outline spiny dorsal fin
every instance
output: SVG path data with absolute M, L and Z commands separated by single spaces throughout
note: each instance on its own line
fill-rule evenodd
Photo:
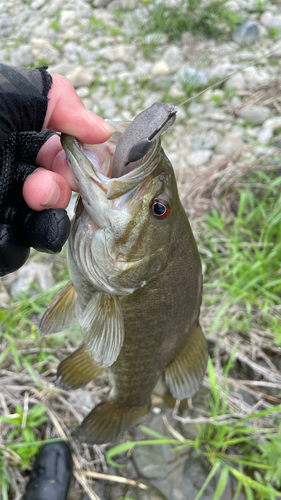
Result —
M 90 444 L 101 444 L 110 442 L 119 436 L 118 435 L 134 425 L 138 424 L 142 421 L 149 411 L 149 405 L 138 408 L 131 408 L 121 407 L 114 403 L 109 401 L 105 401 L 96 406 L 87 416 L 78 429 L 78 439 L 82 442 Z
M 123 345 L 124 337 L 124 324 L 122 310 L 118 296 L 113 296 L 99 292 L 96 292 L 83 312 L 80 324 L 83 334 L 87 350 L 92 358 L 103 367 L 111 366 L 117 358 Z
M 75 313 L 77 296 L 75 288 L 71 280 L 63 289 L 54 299 L 48 307 L 43 316 L 40 322 L 39 329 L 38 329 L 40 336 L 48 335 L 48 334 L 60 332 L 68 328 L 75 322 L 76 318 Z
M 164 372 L 165 377 L 165 381 L 172 396 L 176 399 L 180 399 L 192 397 L 198 390 L 200 386 L 206 370 L 207 360 L 208 356 L 207 351 L 207 344 L 200 325 L 195 323 L 190 327 L 187 340 L 182 350 L 179 354 L 166 368 Z
M 85 350 L 85 346 L 84 344 L 76 350 L 59 364 L 57 372 L 57 378 L 55 384 L 59 387 L 66 390 L 72 389 L 73 390 L 77 389 L 85 385 L 97 376 L 101 374 L 103 370 L 90 356 Z

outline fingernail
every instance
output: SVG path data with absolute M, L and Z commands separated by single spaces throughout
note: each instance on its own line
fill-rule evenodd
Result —
M 41 205 L 45 208 L 52 208 L 60 198 L 61 192 L 59 185 L 55 182 L 53 182 L 51 190 L 49 196 L 45 202 L 45 203 Z
M 97 123 L 108 133 L 112 134 L 115 132 L 115 128 L 110 125 L 109 123 L 104 120 L 99 116 L 89 110 L 87 110 L 90 115 L 94 118 L 96 123 Z
M 101 124 L 105 131 L 110 133 L 112 134 L 116 131 L 114 127 L 107 122 L 105 121 L 102 123 Z

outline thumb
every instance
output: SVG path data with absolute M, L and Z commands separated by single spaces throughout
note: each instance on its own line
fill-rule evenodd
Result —
M 99 143 L 104 142 L 110 137 L 114 130 L 111 126 L 100 117 L 86 109 L 69 80 L 62 75 L 52 74 L 53 83 L 48 95 L 49 101 L 43 129 L 48 128 L 60 132 L 72 135 L 82 142 L 91 143 Z

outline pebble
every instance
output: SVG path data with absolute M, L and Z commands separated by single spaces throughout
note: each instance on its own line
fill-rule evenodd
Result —
M 281 30 L 281 15 L 273 15 L 269 20 L 267 27 L 270 29 Z
M 145 445 L 143 446 L 135 447 L 132 454 L 134 462 L 139 473 L 142 477 L 149 479 L 162 478 L 162 479 L 166 477 L 168 471 L 167 460 L 167 456 L 166 449 L 164 445 Z
M 278 40 L 271 48 L 271 56 L 274 56 L 281 57 L 281 40 Z
M 270 11 L 267 11 L 263 12 L 260 18 L 260 23 L 265 26 L 268 27 L 268 25 L 272 17 L 272 13 Z
M 35 60 L 39 62 L 43 60 L 50 64 L 58 62 L 60 54 L 58 50 L 54 47 L 52 45 L 47 39 L 41 38 L 32 38 L 30 41 L 30 47 L 31 53 Z
M 279 117 L 270 118 L 266 120 L 263 124 L 263 128 L 268 128 L 273 130 L 274 131 L 281 128 L 281 116 L 277 116 Z
M 176 77 L 180 82 L 184 83 L 189 82 L 193 84 L 194 85 L 207 85 L 208 81 L 206 70 L 194 68 L 194 67 L 187 66 L 182 68 L 177 72 Z
M 253 66 L 251 66 L 244 69 L 243 72 L 245 79 L 247 88 L 255 88 L 261 85 L 267 84 L 268 83 L 270 78 L 267 72 L 268 71 L 263 70 L 259 68 L 259 69 Z
M 188 458 L 185 462 L 183 469 L 182 482 L 180 490 L 184 492 L 184 491 L 188 491 L 190 498 L 195 498 L 202 486 L 204 482 L 207 478 L 210 471 L 204 459 L 200 456 L 195 460 L 192 458 Z M 216 481 L 214 477 L 208 484 L 202 496 L 201 495 L 201 500 L 213 500 L 214 495 L 216 487 Z
M 269 143 L 273 136 L 273 130 L 270 128 L 265 128 L 261 129 L 257 136 L 257 140 L 259 144 L 266 145 Z
M 240 45 L 250 45 L 257 42 L 259 40 L 260 34 L 260 29 L 259 24 L 255 21 L 247 21 L 247 22 L 240 24 L 234 32 L 233 31 L 232 38 L 233 40 Z
M 95 77 L 91 70 L 88 69 L 83 66 L 76 66 L 73 70 L 67 73 L 66 76 L 70 81 L 75 88 L 77 87 L 81 87 L 90 85 L 95 82 Z
M 191 153 L 187 156 L 186 160 L 188 164 L 192 167 L 198 167 L 207 163 L 210 159 L 212 155 L 212 151 L 210 150 L 204 149 L 206 150 L 198 150 Z
M 10 293 L 12 297 L 16 296 L 20 293 L 25 292 L 28 290 L 32 283 L 36 283 L 45 291 L 50 289 L 55 283 L 54 279 L 51 272 L 50 267 L 46 264 L 29 261 L 17 271 L 15 273 L 15 280 L 12 284 L 10 289 Z
M 252 124 L 257 125 L 261 125 L 269 118 L 272 113 L 272 111 L 267 107 L 263 106 L 251 105 L 247 106 L 245 106 L 238 110 L 237 114 L 242 118 Z
M 5 305 L 9 304 L 11 298 L 7 291 L 4 291 L 0 292 L 0 307 L 7 306 Z
M 100 49 L 99 54 L 102 58 L 110 62 L 119 61 L 123 62 L 124 63 L 128 63 L 132 61 L 135 54 L 135 47 L 131 45 L 127 45 L 123 44 L 124 45 L 118 45 L 114 47 Z
M 167 75 L 171 73 L 171 70 L 168 64 L 165 60 L 160 60 L 153 65 L 152 70 L 152 76 L 155 77 Z
M 216 153 L 230 157 L 240 153 L 243 149 L 244 147 L 244 143 L 241 138 L 241 135 L 236 133 L 228 133 L 222 139 L 217 146 L 215 150 Z
M 89 96 L 89 88 L 86 86 L 80 86 L 82 87 L 76 88 L 76 92 L 77 94 L 81 99 L 86 97 Z
M 238 72 L 230 77 L 225 83 L 224 86 L 225 88 L 230 89 L 242 90 L 246 89 L 246 82 L 244 76 L 242 72 Z

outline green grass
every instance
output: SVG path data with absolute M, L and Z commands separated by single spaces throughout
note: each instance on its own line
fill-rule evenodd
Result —
M 132 441 L 120 444 L 109 450 L 106 455 L 108 464 L 117 468 L 124 467 L 115 460 L 118 455 L 126 453 L 139 446 L 165 445 L 169 448 L 171 455 L 180 452 L 182 456 L 191 456 L 195 459 L 199 456 L 205 457 L 209 461 L 210 471 L 198 494 L 193 500 L 200 500 L 206 488 L 215 475 L 217 479 L 217 486 L 212 500 L 220 500 L 227 486 L 229 478 L 233 478 L 237 486 L 232 500 L 237 499 L 242 490 L 245 492 L 247 500 L 273 500 L 280 495 L 279 489 L 281 477 L 281 468 L 279 464 L 281 439 L 277 423 L 270 428 L 265 425 L 261 429 L 262 421 L 270 415 L 274 420 L 274 414 L 281 411 L 281 405 L 238 419 L 235 423 L 219 422 L 219 416 L 227 414 L 227 397 L 220 399 L 221 390 L 228 392 L 228 388 L 224 378 L 219 391 L 219 384 L 213 364 L 209 359 L 208 371 L 211 393 L 209 404 L 210 413 L 213 423 L 201 424 L 198 428 L 198 434 L 194 440 L 186 439 L 168 423 L 166 424 L 169 435 L 162 435 L 144 426 L 140 427 L 144 434 L 152 438 L 139 441 Z M 231 357 L 223 373 L 226 377 L 232 365 Z M 255 423 L 259 420 L 259 426 Z
M 213 0 L 206 2 L 199 0 L 190 0 L 187 2 L 184 0 L 180 0 L 176 6 L 168 7 L 165 1 L 158 2 L 152 1 L 146 3 L 149 14 L 147 19 L 143 26 L 144 33 L 163 33 L 167 35 L 172 42 L 179 39 L 184 32 L 189 32 L 197 36 L 202 36 L 208 38 L 217 38 L 224 34 L 232 31 L 241 18 L 238 15 L 226 7 L 226 0 Z
M 248 334 L 254 326 L 274 333 L 276 344 L 281 345 L 281 324 L 278 309 L 281 297 L 281 201 L 280 191 L 281 183 L 281 177 L 277 177 L 273 169 L 270 174 L 262 170 L 257 170 L 252 173 L 244 186 L 237 189 L 238 202 L 231 214 L 225 214 L 216 210 L 202 218 L 198 224 L 197 232 L 200 237 L 200 245 L 204 253 L 203 258 L 207 271 L 204 287 L 206 306 L 221 305 L 214 319 L 211 330 L 218 329 L 225 331 L 229 329 Z M 237 314 L 229 314 L 230 309 L 234 310 L 237 305 Z

